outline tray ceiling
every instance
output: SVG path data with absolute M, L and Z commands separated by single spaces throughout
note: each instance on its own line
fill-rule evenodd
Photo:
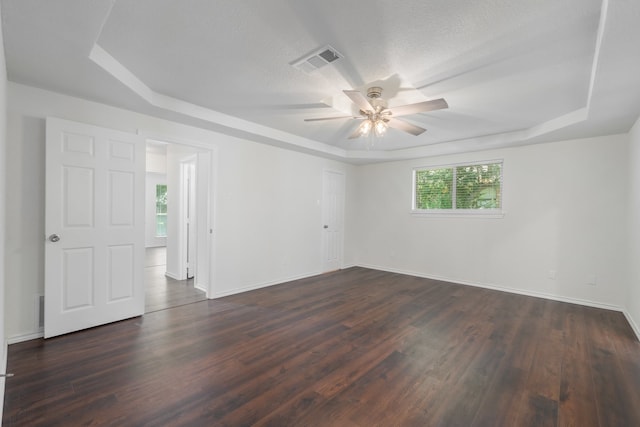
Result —
M 4 41 L 9 80 L 262 142 L 355 162 L 387 160 L 435 155 L 615 133 L 627 132 L 640 114 L 640 58 L 635 54 L 640 37 L 640 3 L 620 0 L 539 0 L 470 2 L 465 0 L 340 2 L 299 0 L 245 1 L 94 0 L 90 2 L 78 0 L 2 0 Z M 417 137 L 392 129 L 368 150 L 363 139 L 346 139 L 358 122 L 349 119 L 307 123 L 303 119 L 357 113 L 342 90 L 367 88 L 379 84 L 390 107 L 444 97 L 450 108 L 402 117 L 428 131 Z M 344 57 L 309 74 L 292 65 L 328 44 Z

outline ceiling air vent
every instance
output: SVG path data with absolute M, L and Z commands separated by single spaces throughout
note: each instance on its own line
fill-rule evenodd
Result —
M 294 67 L 308 74 L 313 72 L 342 58 L 342 55 L 329 45 L 324 47 L 299 60 L 298 60 L 291 64 Z

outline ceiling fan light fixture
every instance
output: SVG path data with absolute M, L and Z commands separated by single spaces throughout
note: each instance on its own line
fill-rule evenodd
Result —
M 376 137 L 382 137 L 386 132 L 388 128 L 388 123 L 384 120 L 380 118 L 367 118 L 360 124 L 357 131 L 359 135 L 365 137 L 369 135 L 372 130 Z
M 363 120 L 358 129 L 359 134 L 362 136 L 367 136 L 370 132 L 373 126 L 373 122 L 369 119 L 364 119 L 366 120 Z
M 376 136 L 381 137 L 385 134 L 388 128 L 388 123 L 381 119 L 377 119 L 373 127 L 376 135 Z

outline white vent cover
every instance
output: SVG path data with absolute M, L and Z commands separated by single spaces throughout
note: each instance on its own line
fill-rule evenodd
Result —
M 321 48 L 307 56 L 291 64 L 294 67 L 308 74 L 313 72 L 342 58 L 342 55 L 329 45 Z
M 38 329 L 39 331 L 43 330 L 44 326 L 44 308 L 45 310 L 44 303 L 44 295 L 37 295 L 36 298 L 36 312 Z

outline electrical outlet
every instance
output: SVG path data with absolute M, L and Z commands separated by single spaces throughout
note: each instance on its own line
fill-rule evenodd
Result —
M 548 278 L 552 280 L 556 280 L 556 276 L 557 276 L 556 270 L 552 270 L 554 269 L 550 270 L 549 270 L 548 274 Z
M 596 286 L 597 284 L 597 276 L 594 274 L 593 274 L 588 277 L 587 284 L 589 286 Z

